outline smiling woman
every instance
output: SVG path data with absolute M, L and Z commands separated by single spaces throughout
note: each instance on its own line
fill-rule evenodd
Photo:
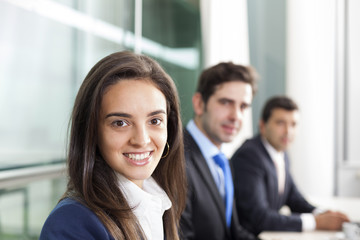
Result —
M 101 106 L 99 124 L 99 137 L 98 146 L 101 153 L 108 165 L 117 172 L 123 175 L 135 183 L 141 188 L 144 180 L 150 177 L 159 162 L 167 140 L 167 125 L 166 100 L 164 94 L 148 79 L 136 80 L 124 80 L 117 83 L 106 92 L 103 98 Z
M 40 239 L 68 239 L 68 235 L 75 239 L 179 239 L 177 231 L 179 220 L 185 201 L 185 185 L 182 131 L 178 96 L 174 82 L 155 61 L 148 57 L 128 52 L 118 52 L 103 58 L 90 71 L 80 88 L 73 108 L 68 156 L 68 170 L 69 176 L 68 189 L 43 226 Z

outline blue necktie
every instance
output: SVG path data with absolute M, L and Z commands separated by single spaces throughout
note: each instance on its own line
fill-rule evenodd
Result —
M 229 162 L 225 155 L 222 153 L 220 153 L 216 155 L 212 158 L 214 159 L 216 164 L 223 170 L 225 183 L 225 194 L 226 214 L 226 218 L 227 226 L 230 226 L 231 223 L 232 209 L 234 194 L 234 189 L 231 171 L 230 169 Z

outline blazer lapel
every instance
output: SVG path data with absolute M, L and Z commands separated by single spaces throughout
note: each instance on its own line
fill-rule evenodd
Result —
M 271 167 L 271 173 L 276 179 L 276 181 L 278 181 L 277 176 L 276 167 L 270 155 L 263 144 L 262 140 L 261 142 L 261 137 L 259 134 L 256 139 L 256 141 L 258 145 L 258 149 L 266 156 L 266 160 L 267 162 Z
M 187 146 L 188 149 L 190 149 L 190 154 L 194 165 L 199 173 L 200 177 L 205 183 L 210 191 L 213 198 L 216 203 L 217 207 L 218 210 L 224 225 L 226 226 L 225 211 L 225 205 L 223 200 L 220 194 L 216 184 L 211 173 L 206 161 L 199 148 L 197 144 L 190 134 L 185 130 L 184 135 L 185 139 Z
M 273 180 L 274 184 L 274 185 L 269 186 L 272 188 L 267 190 L 269 195 L 273 199 L 272 202 L 274 202 L 277 208 L 283 204 L 282 196 L 279 195 L 278 190 L 278 179 L 276 167 L 270 155 L 263 144 L 261 140 L 261 136 L 259 134 L 256 139 L 259 148 L 264 154 L 265 160 L 264 158 L 265 163 L 268 167 L 270 175 Z

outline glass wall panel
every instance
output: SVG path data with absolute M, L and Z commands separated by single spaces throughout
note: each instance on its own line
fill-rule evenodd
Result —
M 76 56 L 77 75 L 76 73 L 77 86 L 79 86 L 92 66 L 102 58 L 111 53 L 116 51 L 120 51 L 125 49 L 132 50 L 133 42 L 127 40 L 127 36 L 133 36 L 134 30 L 134 15 L 135 1 L 131 0 L 79 0 L 77 6 L 77 10 L 91 17 L 97 21 L 94 25 L 95 30 L 83 31 L 76 31 L 75 41 L 76 45 Z
M 143 42 L 143 52 L 157 59 L 174 80 L 177 85 L 180 97 L 182 109 L 182 116 L 184 124 L 193 116 L 193 113 L 191 100 L 197 83 L 198 77 L 202 69 L 201 35 L 199 1 L 185 1 L 175 0 L 171 1 L 163 0 L 147 0 L 143 2 L 143 36 L 145 39 L 145 45 Z M 163 51 L 155 51 L 160 49 Z
M 252 121 L 254 134 L 258 134 L 258 126 L 262 109 L 267 99 L 275 95 L 284 95 L 286 87 L 286 73 L 287 69 L 286 54 L 286 11 L 287 0 L 273 0 L 269 1 L 265 0 L 252 0 L 247 2 L 248 6 L 249 42 L 250 52 L 250 64 L 255 67 L 260 76 L 260 79 L 257 92 L 252 103 Z
M 18 165 L 57 160 L 63 158 L 65 136 L 70 107 L 72 102 L 73 60 L 72 54 L 74 47 L 72 40 L 73 36 L 72 28 L 2 1 L 0 1 L 0 85 L 0 163 L 2 168 L 9 168 Z
M 65 156 L 65 145 L 69 119 L 74 98 L 78 88 L 91 66 L 101 58 L 113 52 L 130 48 L 123 44 L 126 34 L 133 32 L 134 20 L 134 1 L 130 0 L 120 1 L 116 0 L 78 1 L 71 0 L 47 1 L 24 0 L 15 2 L 0 0 L 0 152 L 0 169 L 12 169 L 21 166 L 27 166 L 59 161 L 63 160 Z
M 64 159 L 65 152 L 66 134 L 73 101 L 78 88 L 90 68 L 101 58 L 113 52 L 134 47 L 135 1 L 129 0 L 118 1 L 114 0 L 72 0 L 42 1 L 30 0 L 8 1 L 0 0 L 0 109 L 0 169 L 10 169 L 20 166 L 47 163 Z M 179 89 L 182 105 L 184 122 L 192 116 L 191 98 L 201 67 L 201 46 L 199 1 L 183 1 L 149 0 L 143 2 L 143 53 L 151 56 L 158 60 L 175 80 Z

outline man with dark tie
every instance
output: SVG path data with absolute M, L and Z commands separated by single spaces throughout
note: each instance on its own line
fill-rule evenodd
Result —
M 199 79 L 197 90 L 192 99 L 194 112 L 194 118 L 188 123 L 184 132 L 184 139 L 186 166 L 188 181 L 188 195 L 186 207 L 180 222 L 180 233 L 184 240 L 196 239 L 201 240 L 248 240 L 257 238 L 244 229 L 239 223 L 234 198 L 234 192 L 232 175 L 228 160 L 221 151 L 222 144 L 232 141 L 241 129 L 244 113 L 249 109 L 255 90 L 255 73 L 252 68 L 227 62 L 218 64 L 203 71 Z
M 302 195 L 297 188 L 289 171 L 289 159 L 286 151 L 295 136 L 299 115 L 298 106 L 293 100 L 285 96 L 277 96 L 268 100 L 264 107 L 259 125 L 260 134 L 247 141 L 236 151 L 231 159 L 234 172 L 234 180 L 236 200 L 236 204 L 239 215 L 240 223 L 250 231 L 256 235 L 264 231 L 306 231 L 318 229 L 321 230 L 340 230 L 343 222 L 349 221 L 348 217 L 342 213 L 330 211 L 323 211 L 310 204 Z M 283 215 L 278 211 L 286 204 L 291 210 L 292 215 Z

